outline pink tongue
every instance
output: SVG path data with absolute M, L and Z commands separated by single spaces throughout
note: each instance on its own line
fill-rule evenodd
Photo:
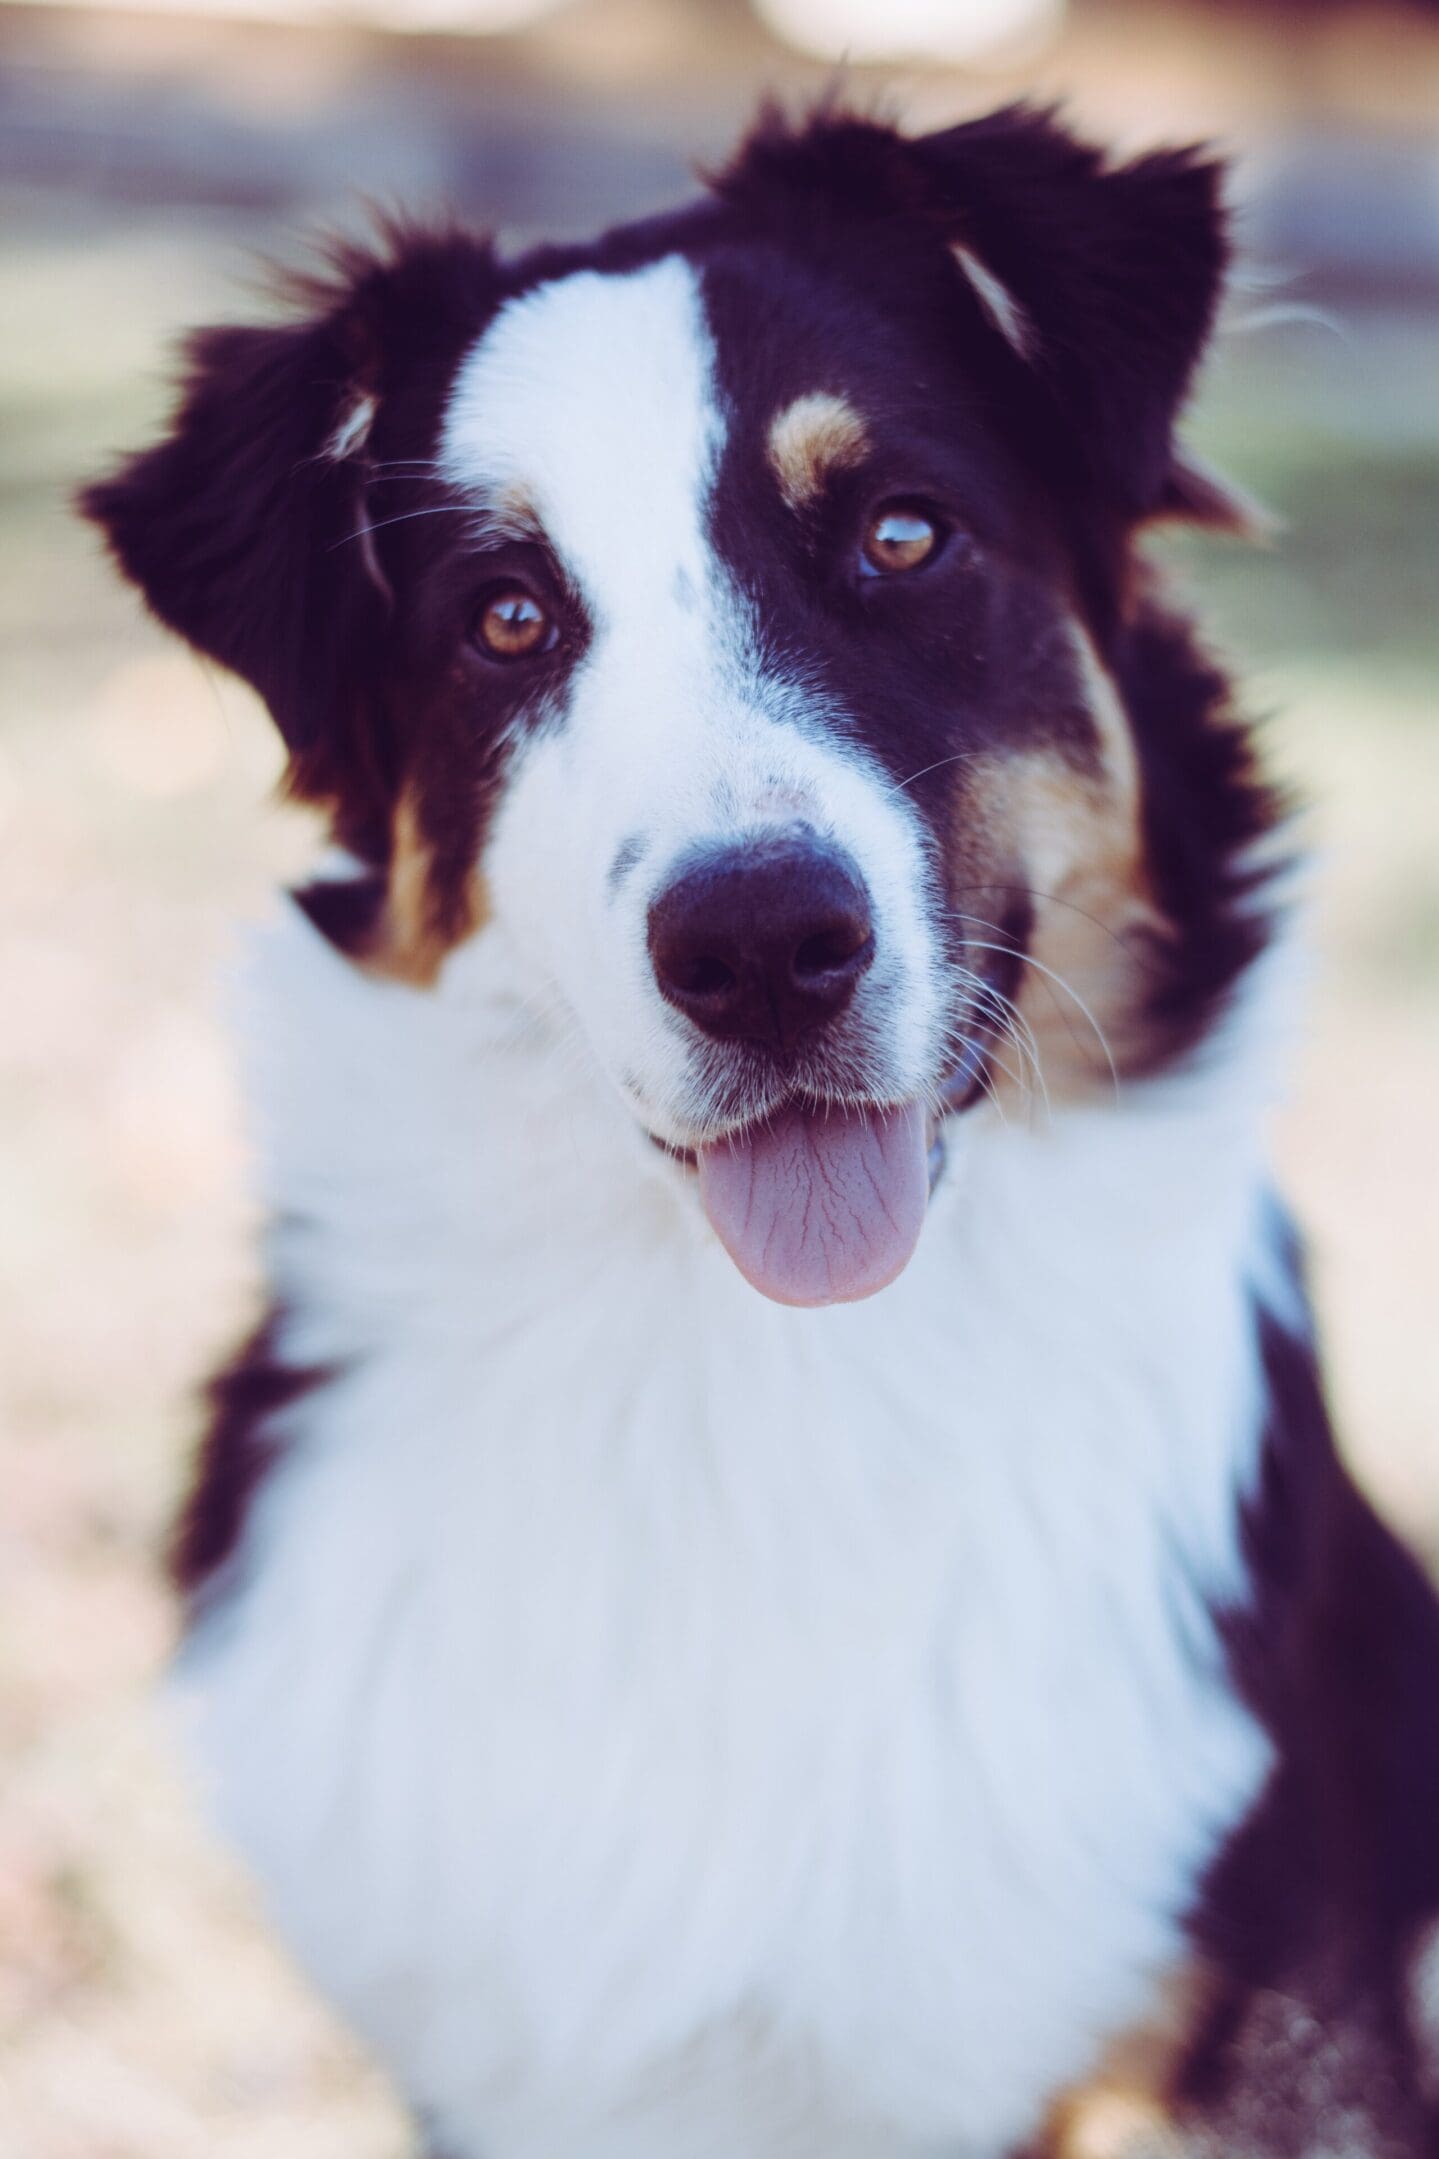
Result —
M 886 1286 L 903 1270 L 917 1244 L 928 1198 L 926 1118 L 919 1104 L 888 1111 L 785 1110 L 772 1122 L 698 1150 L 699 1190 L 710 1223 L 739 1270 L 753 1286 L 781 1304 L 812 1306 L 859 1300 Z

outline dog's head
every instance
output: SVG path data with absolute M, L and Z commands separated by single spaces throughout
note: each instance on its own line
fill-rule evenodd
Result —
M 1045 117 L 1017 109 L 917 141 L 857 119 L 763 128 L 703 200 L 671 218 L 505 264 L 473 238 L 396 236 L 373 257 L 348 259 L 294 322 L 201 334 L 172 435 L 85 499 L 160 618 L 257 687 L 287 740 L 295 788 L 324 804 L 363 875 L 317 893 L 313 911 L 361 964 L 431 981 L 454 946 L 496 924 L 579 1025 L 640 1127 L 697 1166 L 709 1217 L 745 1274 L 774 1297 L 808 1303 L 862 1295 L 893 1278 L 920 1232 L 934 1118 L 1044 1062 L 1049 1087 L 1157 1054 L 1182 1032 L 1159 956 L 1177 937 L 1173 864 L 1157 862 L 1156 806 L 1184 784 L 1137 710 L 1135 530 L 1166 512 L 1222 517 L 1225 499 L 1175 456 L 1171 429 L 1214 314 L 1225 253 L 1214 167 L 1186 152 L 1110 168 Z M 1178 669 L 1174 703 L 1199 694 Z

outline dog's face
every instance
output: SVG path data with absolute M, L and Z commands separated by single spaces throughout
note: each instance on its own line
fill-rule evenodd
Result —
M 827 1302 L 880 1288 L 909 1258 L 925 1211 L 935 1121 L 982 1090 L 1087 1081 L 1112 1058 L 1152 1055 L 1153 1003 L 1140 978 L 1169 934 L 1146 809 L 1145 751 L 1117 677 L 1134 528 L 1170 508 L 1219 508 L 1172 455 L 1170 426 L 1210 321 L 1223 259 L 1212 169 L 1182 156 L 1110 172 L 1042 119 L 1011 113 L 917 144 L 857 122 L 759 138 L 707 201 L 669 221 L 505 268 L 472 240 L 401 241 L 387 262 L 350 265 L 307 322 L 204 336 L 173 437 L 87 500 L 160 616 L 258 685 L 288 738 L 298 787 L 326 803 L 362 872 L 314 908 L 360 963 L 431 982 L 453 946 L 497 923 L 572 1017 L 642 1130 L 696 1166 L 710 1220 L 749 1279 L 786 1302 Z

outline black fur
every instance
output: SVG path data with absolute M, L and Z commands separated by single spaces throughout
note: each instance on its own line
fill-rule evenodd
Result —
M 392 441 L 412 460 L 428 456 L 453 367 L 495 303 L 490 252 L 483 242 L 461 235 L 419 233 L 396 227 L 373 254 L 341 253 L 331 278 L 292 282 L 292 296 L 307 311 L 299 322 L 202 330 L 188 345 L 180 402 L 169 437 L 81 495 L 81 508 L 105 533 L 118 562 L 164 624 L 250 682 L 267 703 L 291 754 L 292 783 L 300 794 L 334 804 L 341 839 L 383 862 L 387 816 L 397 784 L 399 746 L 382 696 L 390 622 L 389 595 L 371 570 L 360 534 L 379 517 L 370 492 Z M 360 397 L 378 402 L 374 434 L 352 455 L 334 456 L 330 447 Z
M 1249 1601 L 1221 1617 L 1235 1684 L 1269 1731 L 1276 1764 L 1257 1808 L 1216 1857 L 1190 1924 L 1199 1954 L 1223 1978 L 1184 2068 L 1180 2093 L 1216 2138 L 1227 2128 L 1236 2148 L 1269 2159 L 1302 2159 L 1347 2120 L 1366 2153 L 1417 2155 L 1439 2147 L 1439 2124 L 1427 2114 L 1406 1985 L 1410 1959 L 1423 1928 L 1439 1914 L 1439 1602 L 1421 1570 L 1356 1489 L 1337 1453 L 1291 1245 L 1290 1315 L 1255 1314 L 1269 1396 L 1257 1484 L 1244 1516 Z
M 279 1454 L 282 1442 L 277 1428 L 286 1410 L 329 1376 L 324 1369 L 299 1367 L 287 1361 L 280 1350 L 284 1313 L 276 1307 L 268 1313 L 232 1361 L 213 1378 L 208 1391 L 208 1417 L 187 1504 L 174 1530 L 170 1554 L 171 1576 L 188 1601 L 196 1602 L 236 1556 L 253 1497 Z
M 1138 598 L 1128 623 L 1115 639 L 1113 666 L 1139 750 L 1143 782 L 1147 854 L 1161 910 L 1173 934 L 1149 952 L 1146 999 L 1151 1068 L 1184 1054 L 1201 1042 L 1236 983 L 1270 943 L 1277 926 L 1273 882 L 1285 859 L 1272 843 L 1290 807 L 1256 760 L 1251 723 L 1236 709 L 1227 675 L 1199 642 L 1191 626 L 1157 597 Z
M 317 879 L 293 890 L 291 896 L 322 935 L 345 955 L 358 959 L 371 949 L 376 939 L 385 899 L 384 881 L 377 873 L 350 877 Z
M 871 232 L 876 256 L 909 247 L 919 233 L 968 247 L 1016 299 L 1033 332 L 1032 366 L 1009 365 L 1012 398 L 1037 378 L 1040 398 L 1022 398 L 1030 425 L 1042 425 L 1044 463 L 1079 492 L 1098 491 L 1124 516 L 1143 516 L 1158 507 L 1171 468 L 1173 423 L 1212 325 L 1227 257 L 1218 165 L 1191 150 L 1171 151 L 1114 167 L 1045 112 L 1021 104 L 912 142 L 877 124 L 849 118 L 820 120 L 798 136 L 776 121 L 762 127 L 717 185 L 723 198 L 773 230 L 779 204 L 804 248 L 813 251 L 815 221 L 840 215 Z

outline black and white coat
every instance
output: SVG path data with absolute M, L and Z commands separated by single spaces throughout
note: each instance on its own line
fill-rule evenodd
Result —
M 86 499 L 159 617 L 260 688 L 288 741 L 295 787 L 328 809 L 335 848 L 255 949 L 243 1011 L 273 1310 L 226 1375 L 176 1552 L 191 1619 L 175 1685 L 197 1770 L 291 1944 L 457 2159 L 969 2159 L 1147 2150 L 1411 2155 L 1439 2149 L 1425 2091 L 1424 1948 L 1439 1901 L 1439 1616 L 1426 1584 L 1346 1480 L 1327 1429 L 1295 1245 L 1269 1185 L 1263 1130 L 1292 1016 L 1275 804 L 1218 672 L 1160 598 L 1136 542 L 1156 517 L 1227 518 L 1228 498 L 1175 450 L 1171 428 L 1211 325 L 1226 254 L 1214 168 L 1185 152 L 1112 168 L 1042 115 L 1016 109 L 918 141 L 845 117 L 763 128 L 699 202 L 669 218 L 508 262 L 470 236 L 399 234 L 309 292 L 293 321 L 201 335 L 171 436 Z M 858 922 L 799 988 L 752 955 L 841 874 Z M 694 870 L 728 880 L 725 937 L 675 963 L 665 928 Z M 896 1224 L 915 1147 L 929 1147 L 927 1219 Z M 760 1195 L 738 1221 L 713 1196 L 737 1157 Z M 892 1130 L 911 1148 L 891 1190 L 871 1146 Z

